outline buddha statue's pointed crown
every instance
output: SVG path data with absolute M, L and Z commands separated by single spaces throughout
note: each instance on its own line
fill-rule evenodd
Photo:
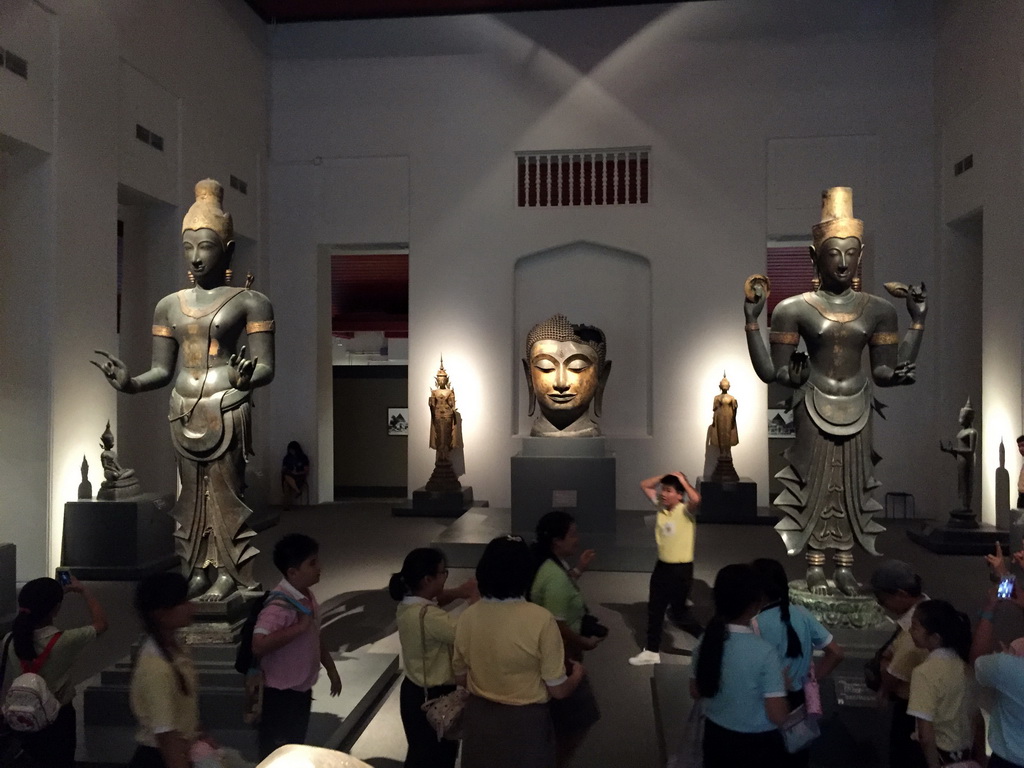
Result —
M 853 198 L 852 189 L 848 187 L 833 187 L 822 192 L 821 222 L 812 227 L 813 242 L 816 248 L 829 238 L 837 238 L 856 237 L 863 242 L 863 221 L 853 217 Z
M 182 225 L 182 232 L 189 230 L 210 229 L 218 233 L 222 240 L 222 244 L 226 244 L 233 239 L 233 225 L 231 215 L 223 211 L 222 206 L 224 190 L 221 184 L 215 180 L 208 178 L 198 182 L 195 186 L 195 201 L 184 218 Z

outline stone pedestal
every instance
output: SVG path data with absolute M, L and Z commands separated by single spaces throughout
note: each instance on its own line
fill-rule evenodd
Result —
M 0 636 L 7 633 L 10 629 L 18 610 L 17 601 L 16 568 L 16 546 L 12 543 L 1 543 L 0 548 Z
M 982 555 L 993 554 L 997 540 L 1001 545 L 1005 554 L 1010 551 L 1010 536 L 1008 532 L 987 524 L 979 524 L 974 528 L 953 527 L 952 523 L 945 525 L 925 525 L 917 529 L 907 529 L 907 535 L 912 541 L 937 554 Z
M 540 516 L 555 509 L 562 509 L 573 514 L 581 530 L 591 534 L 615 534 L 616 506 L 615 457 L 606 455 L 604 437 L 576 438 L 523 437 L 522 451 L 511 459 L 511 517 L 512 531 L 532 533 Z
M 254 601 L 262 598 L 264 592 L 260 589 L 234 592 L 224 600 L 207 602 L 192 600 L 195 611 L 192 624 L 181 631 L 182 636 L 188 645 L 216 645 L 237 644 L 241 628 L 249 614 Z
M 102 482 L 96 498 L 101 501 L 118 501 L 134 499 L 141 495 L 141 488 L 138 478 L 132 477 L 127 479 L 112 481 L 106 481 Z
M 741 479 L 735 469 L 732 458 L 731 453 L 721 452 L 717 459 L 715 468 L 712 473 L 710 479 L 714 481 L 726 483 L 729 482 L 739 482 Z
M 791 603 L 802 606 L 810 612 L 824 625 L 831 628 L 839 628 L 866 629 L 884 626 L 890 623 L 872 593 L 868 591 L 859 595 L 849 596 L 839 592 L 829 580 L 829 593 L 825 595 L 812 594 L 808 589 L 805 581 L 801 579 L 789 582 Z
M 129 500 L 118 501 L 96 500 L 79 500 L 66 503 L 64 513 L 61 566 L 70 569 L 79 580 L 138 580 L 149 574 L 169 569 L 177 564 L 173 543 L 174 522 L 171 516 L 174 500 L 172 495 L 145 494 Z
M 749 478 L 741 478 L 735 482 L 725 482 L 710 478 L 701 477 L 698 489 L 701 496 L 701 503 L 698 517 L 699 523 L 719 523 L 752 524 L 757 522 L 757 483 Z
M 401 506 L 392 507 L 392 513 L 396 516 L 405 516 L 458 517 L 474 506 L 473 490 L 471 486 L 466 486 L 454 491 L 431 491 L 425 486 L 413 491 L 411 501 Z

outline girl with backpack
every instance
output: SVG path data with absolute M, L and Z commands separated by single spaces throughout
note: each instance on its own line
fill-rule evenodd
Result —
M 76 713 L 72 703 L 75 693 L 71 678 L 72 667 L 83 650 L 99 635 L 106 631 L 108 623 L 102 606 L 80 581 L 71 576 L 67 587 L 48 577 L 35 579 L 25 584 L 18 595 L 18 612 L 4 650 L 9 651 L 6 677 L 9 682 L 25 672 L 36 672 L 60 706 L 56 718 L 49 726 L 34 732 L 21 732 L 19 737 L 23 748 L 38 765 L 50 768 L 73 768 L 76 745 Z M 66 593 L 82 594 L 92 623 L 77 628 L 61 631 L 53 624 Z
M 704 707 L 703 768 L 733 768 L 755 762 L 761 768 L 779 768 L 785 764 L 786 755 L 781 734 L 777 727 L 787 719 L 788 711 L 780 656 L 769 642 L 754 634 L 751 623 L 761 607 L 762 594 L 758 578 L 751 565 L 734 564 L 723 567 L 717 574 L 713 588 L 715 615 L 708 624 L 694 653 L 690 690 L 696 706 Z
M 944 600 L 927 600 L 917 606 L 911 621 L 910 634 L 915 646 L 929 652 L 925 660 L 914 669 L 911 676 L 907 714 L 916 718 L 916 734 L 928 768 L 937 768 L 972 759 L 984 761 L 986 752 L 983 721 L 978 706 L 974 680 L 968 662 L 972 639 L 970 619 Z
M 765 602 L 754 621 L 756 630 L 761 637 L 771 643 L 782 659 L 784 676 L 787 683 L 786 696 L 790 712 L 805 704 L 805 688 L 810 680 L 812 685 L 832 672 L 844 658 L 844 650 L 835 642 L 831 633 L 808 611 L 801 606 L 790 606 L 788 580 L 782 564 L 770 558 L 760 558 L 753 561 L 752 565 L 759 578 Z M 804 749 L 787 756 L 786 763 L 791 768 L 805 768 L 809 765 L 810 749 Z M 814 664 L 813 654 L 814 650 L 823 650 L 824 656 L 818 664 Z

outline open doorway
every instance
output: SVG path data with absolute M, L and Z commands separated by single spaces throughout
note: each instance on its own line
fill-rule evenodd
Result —
M 337 248 L 331 254 L 331 317 L 334 417 L 334 461 L 335 497 L 405 497 L 407 493 L 408 438 L 407 433 L 408 417 L 408 289 L 409 258 L 407 248 Z

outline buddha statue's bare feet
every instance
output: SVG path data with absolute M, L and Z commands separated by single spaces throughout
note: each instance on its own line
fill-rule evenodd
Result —
M 828 592 L 828 585 L 826 576 L 823 567 L 818 565 L 812 565 L 807 568 L 806 581 L 808 590 L 813 594 L 820 595 L 826 595 Z
M 210 586 L 209 580 L 204 570 L 200 569 L 196 569 L 189 580 L 188 584 L 187 599 L 191 600 L 197 598 L 205 592 Z
M 229 595 L 237 589 L 233 578 L 224 571 L 219 571 L 218 577 L 205 593 L 198 598 L 200 602 L 215 602 L 223 600 Z
M 836 566 L 834 573 L 834 581 L 837 588 L 844 594 L 848 596 L 856 596 L 862 592 L 861 586 L 854 576 L 850 567 L 846 566 Z

